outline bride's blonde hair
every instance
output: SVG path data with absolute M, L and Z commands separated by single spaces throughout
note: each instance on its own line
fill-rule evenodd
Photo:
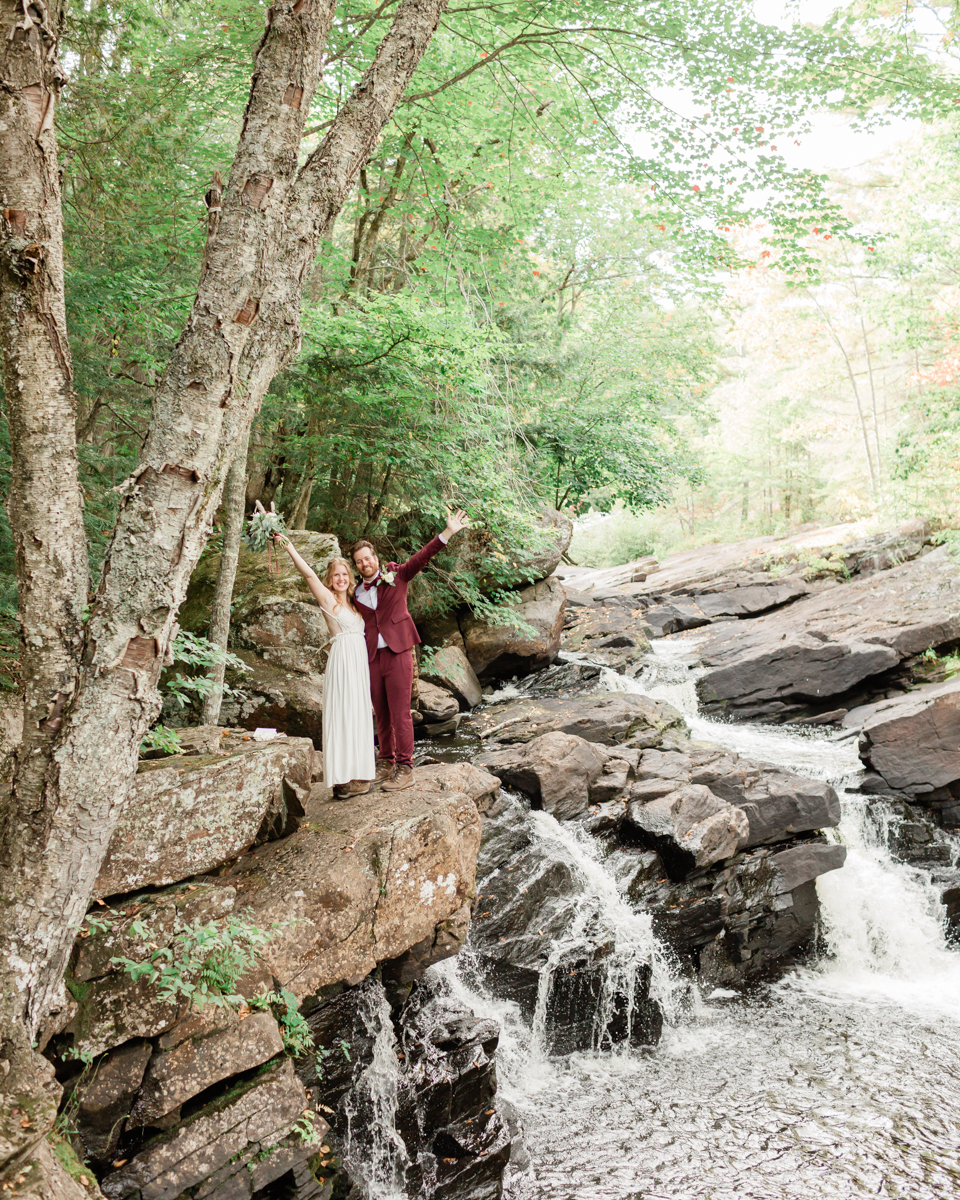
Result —
M 356 583 L 353 565 L 344 557 L 334 557 L 328 563 L 322 582 L 332 591 L 332 584 L 333 574 L 338 565 L 346 568 L 350 581 L 347 590 L 347 597 L 349 605 L 354 607 L 354 595 Z

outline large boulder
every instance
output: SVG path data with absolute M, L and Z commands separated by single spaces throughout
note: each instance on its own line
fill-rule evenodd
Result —
M 420 679 L 446 689 L 456 697 L 462 707 L 466 709 L 473 708 L 481 702 L 482 694 L 479 681 L 466 653 L 462 636 L 458 630 L 450 633 L 445 643 L 432 651 L 428 659 L 421 663 L 419 674 Z
M 891 789 L 915 795 L 921 795 L 960 781 L 960 677 L 941 683 L 921 687 L 910 693 L 851 710 L 843 720 L 843 726 L 860 729 L 859 753 L 866 766 L 878 774 Z
M 216 754 L 177 756 L 142 763 L 126 800 L 94 888 L 94 898 L 129 892 L 149 885 L 163 886 L 209 871 L 236 858 L 264 835 L 288 832 L 302 812 L 302 802 L 311 785 L 314 761 L 313 743 L 306 739 L 282 738 L 262 743 L 226 733 Z
M 739 808 L 748 821 L 738 845 L 739 849 L 783 841 L 798 834 L 838 826 L 841 817 L 839 799 L 834 789 L 827 783 L 808 779 L 773 765 L 742 758 L 727 749 L 702 746 L 687 752 L 645 749 L 636 772 L 638 781 L 631 787 L 631 800 L 642 802 L 657 799 L 689 784 L 706 786 L 720 799 Z
M 723 623 L 702 643 L 701 656 L 707 669 L 697 686 L 707 712 L 723 712 L 736 719 L 779 718 L 834 704 L 832 700 L 920 651 L 960 639 L 960 608 L 956 600 L 960 571 L 945 547 L 879 574 L 822 590 L 799 600 L 788 608 L 747 622 Z
M 231 868 L 228 879 L 237 889 L 237 904 L 258 928 L 274 928 L 276 933 L 259 957 L 279 983 L 300 998 L 341 981 L 356 983 L 384 960 L 393 960 L 429 937 L 436 942 L 435 930 L 460 910 L 473 891 L 480 827 L 479 811 L 500 788 L 496 778 L 468 764 L 443 764 L 414 770 L 414 787 L 398 793 L 374 793 L 354 798 L 349 804 L 328 800 L 329 791 L 314 790 L 305 823 L 283 842 L 258 847 Z M 437 946 L 455 953 L 455 947 L 441 938 Z
M 276 729 L 296 738 L 309 738 L 319 747 L 322 739 L 323 678 L 319 673 L 294 671 L 273 665 L 252 652 L 240 650 L 234 652 L 248 665 L 249 671 L 242 674 L 230 672 L 229 682 L 243 693 L 242 698 L 226 697 L 221 706 L 221 717 L 225 723 L 251 730 L 261 727 Z
M 259 553 L 240 550 L 231 617 L 231 645 L 252 650 L 269 661 L 292 670 L 308 670 L 316 665 L 307 659 L 317 654 L 329 640 L 322 614 L 286 552 L 277 553 L 272 549 Z M 208 554 L 203 557 L 191 578 L 186 598 L 180 610 L 179 620 L 182 627 L 198 634 L 206 634 L 220 560 L 219 554 Z M 330 559 L 342 553 L 334 535 L 305 531 L 292 531 L 289 536 L 296 549 L 322 578 Z
M 555 660 L 559 651 L 566 601 L 562 584 L 554 578 L 547 578 L 516 592 L 517 603 L 508 610 L 511 623 L 493 625 L 474 617 L 462 618 L 461 627 L 467 656 L 479 679 L 488 679 L 527 674 L 547 666 Z
M 503 743 L 529 742 L 547 732 L 562 732 L 609 746 L 624 744 L 639 748 L 660 745 L 664 738 L 686 740 L 686 725 L 680 713 L 670 705 L 639 694 L 612 692 L 570 697 L 553 697 L 519 700 L 489 706 L 470 718 L 469 727 L 477 731 L 482 738 Z
M 608 782 L 613 775 L 622 790 L 635 767 L 639 756 L 637 751 L 613 750 L 570 734 L 552 732 L 509 748 L 481 755 L 477 761 L 480 766 L 494 774 L 507 786 L 518 789 L 531 798 L 534 804 L 562 820 L 569 819 L 583 813 L 596 797 L 595 788 L 609 767 Z M 607 799 L 619 789 L 612 786 L 603 796 Z
M 749 823 L 742 809 L 723 800 L 703 785 L 689 784 L 660 798 L 644 802 L 634 802 L 629 805 L 625 827 L 643 844 L 656 851 L 672 879 L 683 880 L 695 869 L 705 867 L 733 856 L 749 832 Z

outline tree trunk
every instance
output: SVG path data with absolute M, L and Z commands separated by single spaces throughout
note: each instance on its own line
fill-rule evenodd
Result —
M 0 131 L 0 183 L 8 206 L 7 229 L 42 227 L 43 243 L 12 232 L 5 240 L 0 315 L 11 429 L 18 424 L 16 473 L 22 477 L 30 507 L 11 502 L 31 685 L 24 753 L 18 756 L 0 871 L 0 1029 L 20 1028 L 10 1052 L 21 1053 L 56 1000 L 65 965 L 136 768 L 138 744 L 159 708 L 156 680 L 176 630 L 177 613 L 217 510 L 227 468 L 273 376 L 299 349 L 302 281 L 436 29 L 446 0 L 404 0 L 368 68 L 315 153 L 298 172 L 298 153 L 334 9 L 334 0 L 274 0 L 259 47 L 237 152 L 224 193 L 221 217 L 189 320 L 157 389 L 141 464 L 121 490 L 121 508 L 81 646 L 80 618 L 86 583 L 67 350 L 62 317 L 61 232 L 57 216 L 55 147 L 50 108 L 58 79 L 56 12 L 2 0 L 6 124 Z M 29 1140 L 7 1110 L 0 1118 L 0 1163 L 10 1165 Z
M 238 563 L 244 519 L 249 429 L 237 449 L 237 453 L 228 473 L 224 490 L 223 505 L 225 516 L 222 549 L 212 605 L 208 639 L 219 649 L 227 650 L 229 636 L 232 598 Z M 224 663 L 214 665 L 210 673 L 213 689 L 204 701 L 202 713 L 203 724 L 219 724 L 225 671 Z
M 305 530 L 309 510 L 310 500 L 315 479 L 318 462 L 318 446 L 317 439 L 320 428 L 319 412 L 315 409 L 311 412 L 308 422 L 306 459 L 299 489 L 288 522 L 289 528 L 296 530 Z

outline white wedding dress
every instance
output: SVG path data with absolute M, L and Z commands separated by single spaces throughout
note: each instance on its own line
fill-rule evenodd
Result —
M 374 731 L 363 617 L 342 605 L 329 614 L 341 629 L 333 637 L 324 678 L 322 728 L 324 783 L 329 788 L 355 779 L 368 780 L 375 777 Z

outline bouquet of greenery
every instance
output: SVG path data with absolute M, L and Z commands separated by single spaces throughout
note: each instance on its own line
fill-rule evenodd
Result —
M 258 501 L 256 509 L 249 519 L 246 530 L 243 536 L 243 544 L 247 549 L 258 553 L 270 548 L 274 534 L 286 534 L 286 528 L 282 516 L 276 512 L 273 503 L 268 513 Z

